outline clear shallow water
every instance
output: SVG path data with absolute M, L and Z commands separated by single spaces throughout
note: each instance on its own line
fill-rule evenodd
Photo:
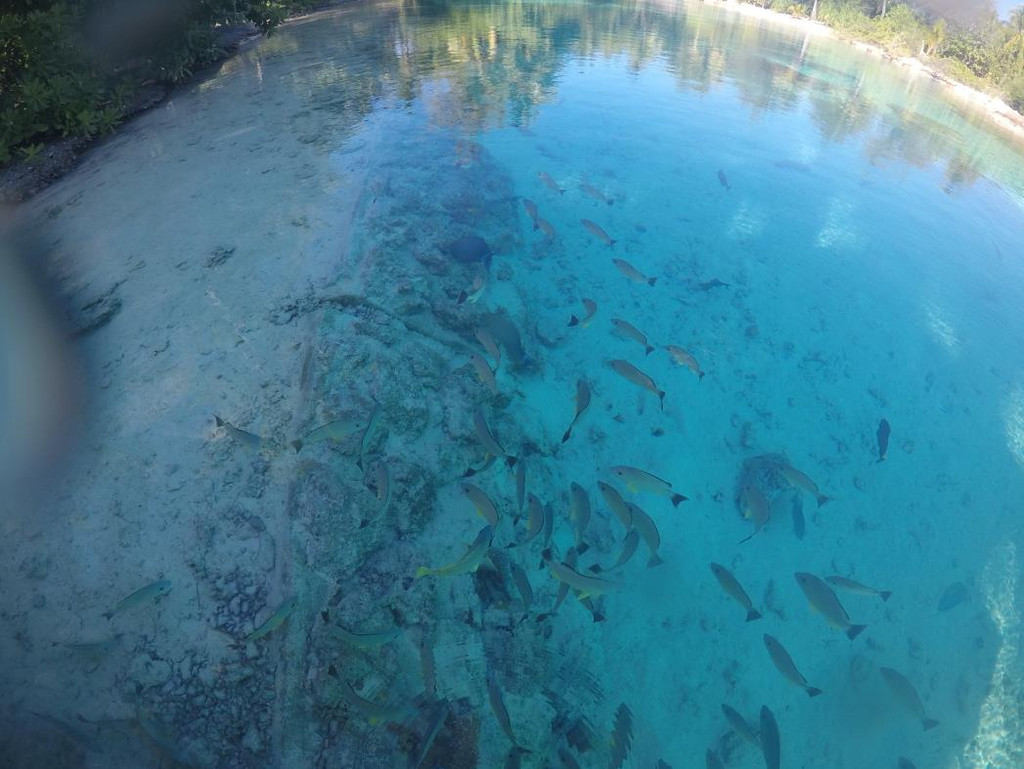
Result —
M 693 766 L 710 746 L 731 766 L 762 766 L 760 751 L 731 735 L 719 707 L 724 701 L 753 721 L 766 704 L 779 722 L 784 766 L 890 767 L 903 755 L 920 767 L 1011 767 L 1021 765 L 1019 520 L 1024 456 L 1021 248 L 1024 157 L 1011 142 L 929 83 L 823 38 L 700 5 L 379 5 L 350 7 L 291 23 L 129 127 L 20 212 L 53 253 L 53 271 L 79 308 L 102 296 L 121 310 L 80 342 L 89 413 L 62 476 L 33 507 L 9 511 L 3 544 L 5 759 L 33 765 L 394 766 L 413 764 L 435 706 L 425 699 L 420 646 L 433 649 L 437 693 L 452 705 L 424 767 L 504 766 L 510 745 L 487 701 L 486 670 L 494 673 L 527 767 L 558 766 L 568 727 L 581 718 L 594 732 L 581 766 L 608 766 L 614 714 L 621 702 L 632 711 L 633 747 L 625 766 Z M 691 499 L 675 509 L 664 496 L 626 494 L 656 519 L 664 565 L 648 570 L 645 544 L 625 567 L 598 623 L 572 598 L 547 620 L 559 584 L 541 566 L 541 542 L 505 550 L 524 536 L 513 475 L 499 463 L 474 477 L 503 515 L 493 543 L 526 571 L 535 596 L 526 621 L 514 582 L 492 574 L 412 579 L 417 567 L 456 559 L 484 525 L 459 489 L 461 473 L 484 458 L 472 422 L 479 405 L 503 446 L 527 465 L 527 489 L 553 508 L 555 550 L 570 548 L 569 483 L 582 484 L 594 508 L 581 565 L 615 562 L 624 532 L 596 488 L 617 464 L 637 465 L 665 478 Z M 770 471 L 755 476 L 774 504 L 771 522 L 753 539 L 735 501 L 745 461 L 781 454 L 833 499 L 821 507 Z M 793 572 L 845 575 L 893 592 L 891 599 L 839 593 L 853 620 L 869 628 L 852 642 L 810 612 Z M 493 397 L 469 366 L 476 328 L 496 311 L 515 324 L 526 358 L 505 347 Z M 382 410 L 359 469 L 360 435 L 295 451 L 287 443 L 328 419 L 368 418 L 377 401 Z M 878 670 L 903 671 L 941 726 L 927 732 L 896 703 Z M 709 572 L 712 560 L 732 568 L 765 618 L 750 624 Z M 821 697 L 809 698 L 771 666 L 762 634 L 777 636 Z M 456 263 L 438 247 L 475 232 L 496 252 L 488 269 Z M 631 361 L 665 389 L 665 407 L 608 368 L 612 358 Z M 126 594 L 161 577 L 172 581 L 170 594 L 103 618 Z M 344 700 L 345 681 L 366 698 L 400 708 L 390 728 Z M 368 649 L 345 643 L 331 623 L 362 633 L 402 627 L 399 640 Z M 298 608 L 266 638 L 234 646 L 293 595 Z M 594 399 L 564 445 L 577 379 L 589 380 Z M 612 333 L 611 318 L 626 318 L 660 348 L 651 353 Z M 214 413 L 265 440 L 254 452 L 214 425 Z M 390 469 L 392 496 L 384 513 L 372 487 L 379 455 Z M 664 344 L 690 349 L 707 375 L 672 365 Z M 588 328 L 566 325 L 586 296 L 600 305 Z M 893 425 L 887 461 L 877 464 L 876 428 L 883 417 Z M 658 279 L 654 287 L 626 281 L 613 256 Z M 522 199 L 532 200 L 555 234 L 533 230 Z M 966 600 L 940 612 L 943 591 L 958 582 Z M 479 273 L 487 280 L 478 302 L 457 303 Z M 594 220 L 617 242 L 609 249 L 579 221 Z M 804 511 L 804 537 L 794 534 L 793 506 Z M 612 204 L 584 195 L 580 183 L 595 186 Z

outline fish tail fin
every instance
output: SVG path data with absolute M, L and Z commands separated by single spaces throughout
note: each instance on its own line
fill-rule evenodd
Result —
M 599 574 L 603 571 L 602 567 L 596 563 L 589 567 L 589 571 L 595 574 Z
M 847 629 L 846 634 L 849 639 L 853 640 L 861 633 L 867 628 L 867 625 L 852 625 Z
M 518 460 L 518 458 L 514 456 L 506 456 L 506 463 L 509 469 L 513 468 Z
M 607 619 L 603 612 L 595 611 L 592 615 L 594 624 L 595 623 L 603 622 Z
M 428 567 L 422 566 L 416 569 L 415 578 L 420 578 L 430 575 L 431 571 Z
M 552 560 L 552 552 L 550 548 L 546 548 L 541 552 L 542 559 L 546 562 Z
M 880 591 L 879 594 L 883 602 L 887 602 L 892 595 L 892 591 Z
M 613 248 L 614 246 L 618 241 L 615 239 L 609 239 L 609 248 Z
M 923 731 L 927 731 L 933 729 L 939 725 L 939 721 L 934 719 L 926 718 L 922 720 Z
M 751 608 L 747 613 L 746 617 L 746 621 L 749 622 L 757 620 L 762 618 L 762 614 L 755 609 Z
M 698 380 L 702 380 L 707 372 L 702 371 L 698 371 Z
M 576 547 L 577 552 L 580 556 L 585 553 L 589 550 L 589 545 L 584 542 L 580 542 Z
M 214 414 L 216 426 L 218 427 L 222 427 L 225 425 L 225 421 L 218 416 Z
M 532 230 L 536 232 L 539 228 L 539 226 L 535 218 L 533 221 L 533 225 Z
M 647 566 L 649 568 L 653 568 L 660 565 L 664 564 L 664 560 L 660 558 L 657 554 L 653 554 L 648 561 Z
M 535 622 L 542 622 L 555 613 L 552 612 L 547 612 L 543 613 L 540 613 L 535 616 Z
M 819 508 L 828 502 L 831 501 L 831 497 L 824 494 L 819 494 L 817 497 L 817 505 Z
M 111 611 L 107 611 L 102 614 L 102 615 L 105 619 L 109 620 L 113 617 L 113 612 Z
M 303 442 L 301 439 L 297 439 L 292 441 L 290 445 L 294 448 L 296 453 L 298 453 L 302 450 Z
M 614 204 L 614 200 L 610 199 L 608 200 L 607 201 L 607 205 L 610 206 Z
M 877 463 L 882 463 L 886 458 L 885 456 L 881 456 L 876 462 Z
M 677 507 L 680 503 L 688 500 L 688 497 L 681 494 L 677 494 L 673 493 L 671 499 L 673 507 Z
M 661 411 L 664 411 L 664 403 L 665 391 L 659 389 L 658 394 Z
M 570 316 L 569 324 L 567 325 L 571 327 L 576 326 L 580 324 L 580 319 L 574 314 Z
M 820 695 L 824 692 L 822 690 L 814 687 L 807 687 L 806 689 L 808 696 L 812 698 Z
M 468 295 L 465 290 L 461 290 L 458 295 L 457 300 L 456 300 L 459 305 L 463 304 L 467 301 Z
M 562 437 L 562 443 L 564 443 L 568 441 L 571 435 L 571 429 L 572 431 L 571 425 L 565 432 Z
M 648 285 L 653 286 L 655 285 L 657 281 L 657 277 L 652 277 L 648 279 Z
M 655 349 L 652 345 L 647 345 L 646 348 L 645 355 L 649 355 Z
M 558 191 L 560 195 L 564 195 L 564 194 L 566 190 L 563 188 L 559 188 Z

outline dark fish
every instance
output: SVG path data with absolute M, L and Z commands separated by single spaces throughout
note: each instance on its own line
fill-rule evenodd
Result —
M 965 602 L 968 597 L 968 590 L 965 584 L 961 582 L 956 582 L 949 585 L 944 591 L 938 603 L 938 610 L 941 612 L 947 612 Z
M 704 282 L 698 284 L 698 289 L 705 292 L 717 287 L 728 287 L 731 285 L 716 278 L 712 279 L 712 280 Z
M 805 533 L 805 520 L 802 507 L 802 495 L 796 494 L 793 497 L 792 507 L 793 527 L 795 536 L 801 541 Z
M 671 769 L 673 768 L 662 759 L 659 759 L 654 769 Z
M 911 761 L 904 757 L 900 757 L 898 763 L 898 769 L 917 769 L 915 765 Z
M 522 201 L 527 214 L 534 223 L 534 229 L 537 229 L 536 222 L 538 215 L 538 209 L 536 205 L 532 200 L 524 198 Z
M 902 674 L 891 668 L 880 666 L 879 670 L 897 701 L 913 716 L 921 723 L 924 731 L 928 731 L 939 725 L 938 721 L 927 716 L 923 702 L 914 685 Z
M 442 247 L 442 251 L 459 263 L 466 264 L 480 262 L 489 267 L 493 253 L 483 238 L 477 235 L 467 235 Z
M 525 353 L 518 329 L 504 313 L 496 312 L 485 316 L 482 323 L 482 327 L 489 331 L 491 335 L 504 349 L 509 358 L 514 364 L 519 365 L 525 360 Z
M 565 190 L 559 187 L 553 178 L 547 173 L 542 171 L 538 173 L 538 177 L 544 185 L 550 189 L 559 193 L 560 194 L 564 194 Z
M 721 709 L 734 732 L 740 737 L 746 741 L 754 745 L 759 745 L 760 741 L 756 731 L 752 728 L 738 711 L 726 704 L 722 704 Z
M 579 188 L 585 195 L 599 202 L 605 203 L 607 205 L 612 205 L 614 201 L 606 197 L 603 192 L 589 184 L 585 183 L 580 183 Z
M 886 459 L 889 439 L 891 431 L 890 425 L 887 420 L 883 418 L 880 422 L 877 432 L 877 437 L 879 456 L 878 462 L 880 463 Z
M 522 765 L 522 755 L 532 752 L 517 745 L 514 745 L 508 752 L 504 765 L 504 769 L 521 769 Z
M 596 313 L 598 308 L 597 304 L 593 300 L 583 297 L 582 302 L 586 311 L 586 315 L 581 319 L 574 314 L 570 316 L 569 326 L 579 326 L 584 328 L 588 326 L 593 317 Z
M 772 662 L 779 671 L 788 681 L 801 688 L 812 698 L 822 694 L 822 690 L 812 686 L 798 669 L 788 652 L 777 639 L 765 633 L 763 640 Z
M 725 769 L 721 760 L 713 750 L 709 748 L 706 752 L 706 765 L 707 769 Z
M 428 720 L 427 728 L 419 750 L 417 759 L 413 765 L 413 769 L 419 769 L 422 765 L 434 743 L 437 736 L 444 724 L 450 711 L 450 706 L 447 698 L 442 698 L 433 709 Z
M 724 172 L 720 168 L 717 174 L 720 184 L 728 190 L 731 188 L 727 178 Z
M 848 614 L 831 587 L 815 575 L 797 571 L 794 576 L 807 598 L 812 609 L 819 614 L 834 628 L 843 630 L 849 639 L 853 640 L 866 629 L 866 625 L 857 625 L 852 623 Z
M 563 444 L 570 438 L 572 429 L 575 425 L 577 421 L 590 404 L 591 398 L 591 392 L 589 384 L 586 380 L 580 378 L 577 383 L 575 399 L 576 405 L 574 418 L 564 433 L 562 439 Z
M 754 607 L 751 600 L 742 586 L 733 574 L 725 567 L 720 564 L 712 562 L 710 568 L 716 579 L 725 592 L 745 609 L 747 623 L 761 618 L 763 616 Z
M 605 231 L 605 230 L 595 223 L 587 219 L 581 219 L 580 222 L 589 232 L 611 248 L 617 241 L 609 236 Z
M 545 236 L 550 239 L 554 239 L 557 235 L 557 232 L 551 223 L 541 217 L 538 216 L 535 221 L 535 225 L 534 230 L 538 229 L 542 231 Z
M 619 769 L 624 763 L 630 752 L 632 741 L 632 713 L 623 702 L 618 707 L 615 714 L 614 726 L 611 738 L 611 752 L 610 769 Z
M 538 622 L 542 621 L 548 617 L 555 615 L 557 611 L 568 595 L 570 588 L 568 582 L 560 582 L 556 600 L 554 605 L 550 612 L 538 614 L 536 618 Z M 569 548 L 563 562 L 571 568 L 575 570 L 578 559 L 577 551 L 573 548 Z
M 516 467 L 516 483 L 517 509 L 519 513 L 522 513 L 525 504 L 526 484 L 526 464 L 525 457 L 521 455 Z M 522 455 L 526 452 L 521 451 Z
M 779 769 L 781 752 L 778 727 L 774 716 L 767 706 L 762 706 L 760 713 L 760 736 L 763 755 L 767 769 Z

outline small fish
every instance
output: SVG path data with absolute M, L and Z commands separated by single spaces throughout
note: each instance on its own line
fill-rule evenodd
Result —
M 489 702 L 499 724 L 514 746 L 518 746 L 518 742 L 514 734 L 511 724 L 509 715 L 503 699 L 502 693 L 492 672 L 488 670 L 487 677 L 487 686 Z
M 650 286 L 654 286 L 658 277 L 647 277 L 628 262 L 622 259 L 614 258 L 613 262 L 616 268 L 628 279 L 634 282 L 646 284 Z
M 167 579 L 160 579 L 138 589 L 121 600 L 108 611 L 103 613 L 104 618 L 109 619 L 127 609 L 141 604 L 158 600 L 169 593 L 172 587 L 171 581 Z
M 586 230 L 603 242 L 606 245 L 611 249 L 617 241 L 613 239 L 597 224 L 587 219 L 581 219 L 580 222 Z
M 107 638 L 95 641 L 62 642 L 56 641 L 52 642 L 52 646 L 60 646 L 73 654 L 78 655 L 88 660 L 99 660 L 108 654 L 121 648 L 122 632 Z
M 381 505 L 377 514 L 379 516 L 383 515 L 387 510 L 390 504 L 391 498 L 391 476 L 389 467 L 385 461 L 381 459 L 376 466 L 376 492 L 377 498 Z
M 552 608 L 549 612 L 539 614 L 536 619 L 539 622 L 555 614 L 568 595 L 571 586 L 566 582 L 560 582 L 556 600 Z M 563 561 L 570 569 L 575 569 L 577 565 L 578 555 L 574 548 L 569 548 Z
M 709 748 L 706 752 L 706 769 L 725 769 L 724 765 L 721 760 L 713 750 Z
M 788 652 L 777 639 L 765 633 L 763 637 L 765 646 L 774 665 L 785 678 L 795 685 L 805 690 L 809 697 L 815 697 L 821 694 L 822 690 L 809 685 L 805 677 L 800 673 Z M 766 736 L 762 725 L 762 742 Z
M 516 467 L 516 487 L 517 511 L 521 514 L 524 508 L 526 491 L 526 464 L 525 457 L 521 457 Z
M 611 737 L 611 756 L 609 765 L 610 769 L 620 769 L 628 756 L 631 748 L 633 738 L 632 725 L 632 713 L 623 702 L 616 710 L 614 720 L 614 725 Z
M 533 598 L 533 591 L 526 573 L 519 564 L 514 561 L 510 560 L 509 565 L 513 582 L 516 586 L 522 599 L 524 612 L 523 618 L 525 619 L 528 614 Z
M 474 426 L 477 438 L 485 450 L 493 456 L 498 457 L 504 457 L 510 467 L 515 464 L 516 458 L 510 455 L 500 446 L 487 424 L 483 409 L 479 407 L 474 411 Z
M 258 435 L 240 429 L 216 415 L 214 415 L 217 428 L 224 428 L 227 434 L 234 440 L 248 449 L 257 450 L 260 448 L 263 439 Z
M 575 398 L 575 413 L 572 421 L 564 433 L 561 441 L 564 443 L 570 438 L 572 429 L 580 417 L 589 406 L 591 401 L 591 390 L 588 382 L 583 379 L 578 379 L 577 384 Z
M 371 633 L 355 633 L 337 625 L 332 625 L 332 632 L 343 642 L 355 648 L 364 649 L 378 648 L 395 641 L 402 636 L 402 628 L 396 628 L 386 631 Z
M 490 367 L 488 363 L 478 354 L 472 353 L 470 357 L 470 361 L 480 381 L 490 390 L 493 395 L 498 395 L 499 393 L 494 371 Z
M 574 757 L 565 746 L 560 745 L 557 752 L 563 769 L 581 769 L 581 767 Z
M 752 728 L 738 711 L 726 704 L 721 704 L 722 711 L 734 732 L 740 737 L 751 744 L 756 746 L 760 744 L 760 740 L 756 731 Z
M 720 184 L 728 190 L 730 189 L 730 185 L 726 176 L 724 172 L 720 168 L 717 174 Z
M 898 769 L 916 769 L 916 767 L 911 761 L 904 757 L 900 757 L 898 763 Z
M 429 753 L 451 710 L 449 701 L 445 698 L 441 698 L 431 712 L 427 722 L 427 728 L 421 741 L 416 760 L 411 769 L 420 769 Z
M 699 380 L 703 378 L 706 372 L 701 369 L 699 363 L 693 355 L 681 347 L 674 345 L 667 345 L 665 348 L 669 353 L 675 362 L 679 365 L 687 367 L 697 375 Z
M 544 505 L 544 512 L 542 545 L 546 550 L 550 545 L 553 532 L 554 520 L 554 512 L 550 502 Z
M 634 555 L 638 547 L 640 540 L 640 536 L 638 530 L 634 528 L 630 528 L 624 538 L 622 548 L 616 562 L 606 570 L 596 563 L 589 568 L 592 573 L 598 573 L 615 571 L 625 565 Z
M 585 195 L 597 201 L 610 206 L 615 202 L 613 200 L 607 197 L 598 189 L 587 183 L 580 183 L 578 187 Z
M 608 484 L 598 480 L 598 486 L 606 504 L 627 531 L 632 528 L 632 520 L 631 513 L 626 503 L 616 489 Z
M 659 556 L 659 550 L 661 542 L 660 534 L 654 521 L 649 515 L 638 506 L 632 503 L 627 503 L 635 529 L 643 540 L 651 553 L 646 567 L 651 568 L 665 563 Z
M 617 318 L 613 318 L 612 323 L 616 330 L 625 337 L 633 340 L 641 344 L 645 349 L 645 355 L 649 355 L 655 348 L 648 344 L 647 337 L 634 326 L 625 320 Z
M 924 731 L 931 730 L 940 724 L 937 720 L 927 717 L 924 706 L 919 694 L 913 684 L 902 674 L 892 668 L 880 667 L 880 672 L 898 702 L 917 719 L 921 722 Z
M 461 290 L 456 300 L 459 305 L 466 303 L 475 304 L 480 298 L 486 288 L 486 277 L 481 274 L 476 274 L 469 290 Z
M 548 567 L 550 572 L 555 579 L 568 584 L 570 588 L 577 591 L 579 599 L 602 595 L 618 588 L 618 584 L 608 580 L 580 573 L 565 563 L 554 560 L 550 549 L 543 551 L 542 556 Z
M 583 298 L 582 301 L 585 311 L 585 316 L 581 319 L 573 313 L 570 318 L 568 326 L 580 326 L 582 329 L 588 327 L 598 309 L 596 302 L 587 298 Z
M 752 602 L 744 589 L 732 573 L 725 567 L 717 563 L 711 562 L 710 568 L 723 590 L 746 610 L 746 621 L 750 622 L 761 618 L 762 614 L 754 608 Z
M 941 612 L 947 612 L 966 601 L 968 597 L 968 590 L 966 585 L 961 582 L 956 582 L 949 585 L 944 591 L 938 603 L 938 610 Z
M 729 287 L 730 284 L 722 281 L 719 279 L 715 278 L 709 281 L 699 283 L 697 286 L 699 290 L 706 292 L 714 288 L 721 287 Z
M 585 553 L 589 546 L 584 541 L 585 533 L 591 517 L 591 508 L 589 498 L 585 490 L 577 482 L 571 482 L 570 487 L 570 497 L 569 518 L 573 529 L 575 550 L 579 553 Z
M 832 589 L 827 584 L 817 577 L 808 573 L 796 572 L 795 577 L 797 582 L 805 594 L 813 610 L 821 614 L 832 627 L 843 630 L 850 640 L 854 639 L 868 626 L 864 625 L 855 625 L 851 623 L 849 616 Z
M 483 328 L 477 327 L 474 332 L 475 337 L 479 342 L 487 353 L 494 360 L 495 370 L 500 366 L 501 358 L 501 352 L 499 346 L 490 332 Z
M 538 209 L 536 204 L 530 199 L 523 198 L 522 201 L 524 208 L 529 218 L 535 222 L 538 216 Z M 534 229 L 536 229 L 536 224 L 534 224 Z
M 559 187 L 553 178 L 547 173 L 542 171 L 538 173 L 538 177 L 542 183 L 550 189 L 559 193 L 560 194 L 564 194 L 565 190 Z
M 766 769 L 779 769 L 781 760 L 780 736 L 776 720 L 773 714 L 766 706 L 762 706 L 760 713 L 760 737 L 763 757 L 766 765 Z
M 546 514 L 542 502 L 533 494 L 528 492 L 527 497 L 528 523 L 526 539 L 514 546 L 520 546 L 525 545 L 531 541 L 544 530 Z
M 672 484 L 648 472 L 635 467 L 625 466 L 614 466 L 610 468 L 612 473 L 624 483 L 631 493 L 646 492 L 669 497 L 674 507 L 678 507 L 680 503 L 689 499 L 683 495 L 677 493 L 672 489 Z
M 761 531 L 770 520 L 770 506 L 763 492 L 754 483 L 747 483 L 742 487 L 740 499 L 742 515 L 754 523 L 754 531 L 747 537 L 740 541 L 745 542 Z
M 246 643 L 259 640 L 265 637 L 282 626 L 287 620 L 298 605 L 298 597 L 292 596 L 283 601 L 265 622 L 244 637 L 243 641 Z
M 780 467 L 780 472 L 787 481 L 793 486 L 807 492 L 816 498 L 818 508 L 830 500 L 830 497 L 821 493 L 817 485 L 806 474 L 787 464 Z
M 426 576 L 452 576 L 476 572 L 487 553 L 490 547 L 494 529 L 490 526 L 485 526 L 478 534 L 474 541 L 467 549 L 466 553 L 459 559 L 449 564 L 435 568 L 431 568 L 422 566 L 417 569 L 415 576 L 419 578 Z
M 539 216 L 535 221 L 535 225 L 534 230 L 538 229 L 549 239 L 553 239 L 557 237 L 557 232 L 551 223 Z
M 341 441 L 366 429 L 367 421 L 361 417 L 346 418 L 329 422 L 313 429 L 302 438 L 290 442 L 295 449 L 296 453 L 300 452 L 304 446 L 321 442 L 326 440 Z
M 882 463 L 887 457 L 887 451 L 891 430 L 890 425 L 884 417 L 880 422 L 877 432 L 877 438 L 879 458 L 877 462 Z
M 436 663 L 432 645 L 425 629 L 420 632 L 420 641 L 418 649 L 420 658 L 421 676 L 423 680 L 426 693 L 432 696 L 436 691 Z
M 664 403 L 665 391 L 659 389 L 653 379 L 628 362 L 620 359 L 614 359 L 609 361 L 610 367 L 618 374 L 632 383 L 657 395 L 659 399 L 660 406 L 662 411 L 664 410 Z
M 375 405 L 362 436 L 360 443 L 359 458 L 357 465 L 362 468 L 368 455 L 383 414 L 383 410 L 381 404 L 375 401 Z
M 893 592 L 891 591 L 880 590 L 841 576 L 835 575 L 826 577 L 825 581 L 834 586 L 852 593 L 863 595 L 876 596 L 881 598 L 883 602 L 887 601 Z
M 391 706 L 379 704 L 360 696 L 347 681 L 342 681 L 340 689 L 341 697 L 350 708 L 366 717 L 371 724 L 384 723 L 402 724 L 416 716 L 417 712 L 416 708 L 409 704 L 403 704 Z M 328 673 L 337 677 L 337 671 L 330 665 Z
M 484 519 L 490 527 L 497 528 L 499 520 L 499 515 L 494 504 L 487 494 L 478 487 L 472 484 L 467 483 L 463 483 L 460 488 L 474 506 L 479 516 Z

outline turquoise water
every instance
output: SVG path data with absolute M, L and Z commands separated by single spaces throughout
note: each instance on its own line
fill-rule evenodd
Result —
M 720 710 L 727 703 L 756 727 L 765 705 L 778 723 L 782 767 L 896 767 L 901 757 L 924 769 L 1012 768 L 1023 764 L 1020 521 L 1024 493 L 1023 146 L 927 80 L 804 29 L 696 3 L 354 4 L 288 23 L 93 150 L 78 170 L 21 208 L 21 221 L 43 241 L 77 323 L 115 308 L 75 342 L 84 414 L 59 476 L 8 516 L 2 545 L 4 717 L 0 753 L 11 766 L 382 767 L 504 767 L 613 766 L 699 766 L 709 748 L 729 767 L 765 766 L 762 748 L 738 738 Z M 560 567 L 574 543 L 569 484 L 584 488 L 593 511 L 576 568 L 615 564 L 627 533 L 597 485 L 608 482 L 650 515 L 660 533 L 660 565 L 650 569 L 646 539 L 590 609 L 571 594 L 552 617 Z M 852 640 L 810 608 L 794 573 L 848 577 L 893 595 L 836 594 L 854 624 L 868 627 Z M 475 483 L 498 509 L 491 554 L 475 573 L 416 578 L 417 568 L 456 562 L 485 525 L 460 487 Z M 550 565 L 543 562 L 545 531 L 528 540 L 529 505 L 520 520 L 515 470 L 524 465 L 527 492 L 551 507 Z M 810 698 L 772 665 L 762 636 L 776 637 L 818 696 Z M 632 488 L 610 469 L 623 464 L 654 473 L 689 500 Z M 749 623 L 708 566 L 726 565 L 763 617 Z M 494 392 L 476 376 L 471 355 L 495 364 L 474 333 L 483 326 L 500 340 Z M 924 715 L 899 702 L 880 669 L 903 673 L 923 700 Z M 473 419 L 477 408 L 508 455 L 489 465 Z M 484 238 L 490 258 L 462 262 L 448 246 L 468 234 Z M 623 359 L 653 379 L 665 402 L 611 369 Z M 771 513 L 760 532 L 741 513 L 759 491 Z M 342 420 L 332 439 L 289 444 L 330 420 Z M 565 443 L 581 378 L 593 395 Z M 673 362 L 667 344 L 692 352 L 704 376 Z M 802 470 L 828 502 L 787 479 L 786 467 Z M 615 331 L 613 317 L 636 326 L 654 350 Z M 506 709 L 519 754 L 495 711 L 488 678 Z M 533 596 L 526 610 L 510 562 L 524 571 Z M 588 298 L 599 307 L 590 323 L 568 325 Z M 880 420 L 892 425 L 886 459 L 878 462 Z M 630 280 L 612 261 L 621 258 L 655 284 Z M 122 606 L 118 601 L 159 579 L 170 583 Z M 261 441 L 218 427 L 214 414 Z M 547 224 L 536 230 L 525 199 Z M 391 495 L 377 493 L 385 466 Z

